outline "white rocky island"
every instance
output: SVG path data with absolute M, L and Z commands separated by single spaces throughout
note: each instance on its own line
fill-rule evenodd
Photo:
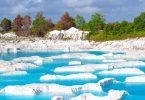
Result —
M 97 96 L 94 95 L 90 93 L 86 93 L 76 97 L 75 97 L 70 100 L 121 100 L 125 99 L 125 97 L 129 94 L 125 91 L 120 91 L 114 90 L 110 90 L 108 94 L 108 96 L 101 97 Z
M 103 91 L 102 87 L 108 85 L 114 84 L 119 81 L 116 80 L 114 79 L 109 78 L 111 79 L 107 78 L 109 79 L 104 79 L 97 83 L 89 83 L 82 85 L 66 86 L 61 85 L 57 84 L 33 84 L 21 85 L 11 86 L 7 86 L 4 88 L 0 90 L 0 94 L 4 94 L 17 95 L 37 95 L 41 93 L 45 93 L 58 94 L 74 94 L 78 92 L 88 91 L 92 91 L 103 92 Z M 13 92 L 16 90 L 17 90 L 17 92 Z
M 45 75 L 40 77 L 40 80 L 45 80 L 43 81 L 50 80 L 79 80 L 83 79 L 81 80 L 93 79 L 97 79 L 97 76 L 93 74 L 89 73 L 79 73 L 81 74 L 77 74 L 65 75 L 66 76 L 62 75 L 49 75 L 51 74 Z
M 99 74 L 104 75 L 110 75 L 108 74 L 113 75 L 141 75 L 145 73 L 139 69 L 135 68 L 122 68 L 120 69 L 115 69 L 107 71 L 103 71 L 99 72 Z
M 139 76 L 137 76 L 127 77 L 125 80 L 126 83 L 131 83 L 129 84 L 138 83 L 145 83 L 145 76 L 143 75 Z

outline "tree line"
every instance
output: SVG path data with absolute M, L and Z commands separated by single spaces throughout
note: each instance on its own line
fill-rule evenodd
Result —
M 18 36 L 34 36 L 43 37 L 48 31 L 57 30 L 66 30 L 72 27 L 75 27 L 82 30 L 89 31 L 90 33 L 87 37 L 87 39 L 96 40 L 96 41 L 103 40 L 120 39 L 125 37 L 144 36 L 145 36 L 145 12 L 143 12 L 138 16 L 131 22 L 124 20 L 120 22 L 116 22 L 106 23 L 104 17 L 99 13 L 93 13 L 89 21 L 86 21 L 81 15 L 77 15 L 74 17 L 70 16 L 68 12 L 65 12 L 62 16 L 59 21 L 55 23 L 50 19 L 46 19 L 43 14 L 43 12 L 38 12 L 36 15 L 35 19 L 33 21 L 29 15 L 24 16 L 18 15 L 11 21 L 10 19 L 6 18 L 3 19 L 0 24 L 3 33 L 11 31 L 15 32 Z

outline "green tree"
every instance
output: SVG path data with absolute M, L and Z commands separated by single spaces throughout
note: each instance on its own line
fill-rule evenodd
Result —
M 133 23 L 128 23 L 128 25 L 126 27 L 126 33 L 128 34 L 134 32 L 134 27 Z
M 85 21 L 83 17 L 79 15 L 77 15 L 74 20 L 75 20 L 75 24 L 77 28 L 84 29 Z
M 142 12 L 141 14 L 134 19 L 134 27 L 135 31 L 145 31 L 145 12 Z
M 47 21 L 43 15 L 43 13 L 42 12 L 38 12 L 35 19 L 34 20 L 32 24 L 32 30 L 31 28 L 32 32 L 33 35 L 43 37 L 47 31 Z
M 91 20 L 89 22 L 89 27 L 92 35 L 93 34 L 94 34 L 98 32 L 103 29 L 103 28 L 105 21 L 105 20 L 101 14 L 97 13 L 96 13 L 91 16 Z
M 104 32 L 107 33 L 111 33 L 112 32 L 114 28 L 114 24 L 112 23 L 108 23 L 104 25 Z
M 121 28 L 121 24 L 119 22 L 115 22 L 113 28 L 112 34 L 115 35 L 116 35 L 120 34 Z
M 1 27 L 2 27 L 4 32 L 7 32 L 11 30 L 11 20 L 10 20 L 6 18 L 4 18 L 1 23 Z
M 123 20 L 120 24 L 120 34 L 124 34 L 128 33 L 126 30 L 129 23 L 127 22 L 129 21 Z

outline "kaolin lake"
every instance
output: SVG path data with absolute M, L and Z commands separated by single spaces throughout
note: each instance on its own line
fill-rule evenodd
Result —
M 76 92 L 72 95 L 61 94 L 57 94 L 45 93 L 46 94 L 41 93 L 37 95 L 30 96 L 20 95 L 13 95 L 0 93 L 0 100 L 50 100 L 55 96 L 62 96 L 66 99 L 64 100 L 69 100 L 73 97 L 79 96 L 80 95 L 84 93 L 90 93 L 96 96 L 103 97 L 103 96 L 107 96 L 109 90 L 113 89 L 116 90 L 124 90 L 128 92 L 128 95 L 123 99 L 126 100 L 145 100 L 145 84 L 143 83 L 139 83 L 127 84 L 125 81 L 126 77 L 132 76 L 130 75 L 125 74 L 118 75 L 106 74 L 108 75 L 99 74 L 100 71 L 93 71 L 88 73 L 91 73 L 97 76 L 97 79 L 81 79 L 53 80 L 48 80 L 44 81 L 40 80 L 40 77 L 47 74 L 56 75 L 64 75 L 77 74 L 82 72 L 54 72 L 55 69 L 59 67 L 66 66 L 70 67 L 74 65 L 69 65 L 69 62 L 73 61 L 77 61 L 81 62 L 81 65 L 94 64 L 108 64 L 112 62 L 104 62 L 100 59 L 88 59 L 70 58 L 54 58 L 52 62 L 46 62 L 40 65 L 36 68 L 23 70 L 27 72 L 27 74 L 23 75 L 10 75 L 2 76 L 3 72 L 0 73 L 0 89 L 2 89 L 8 86 L 23 85 L 35 83 L 48 84 L 57 84 L 61 85 L 66 86 L 83 85 L 89 83 L 96 83 L 101 80 L 105 78 L 113 78 L 120 82 L 114 84 L 108 85 L 104 87 L 102 92 L 90 91 L 80 91 Z M 96 51 L 88 51 L 68 52 L 64 52 L 58 51 L 56 52 L 24 52 L 10 53 L 6 53 L 0 54 L 0 60 L 9 61 L 10 61 L 17 58 L 24 57 L 38 56 L 42 58 L 48 57 L 61 55 L 65 54 L 78 53 L 85 53 L 101 56 L 104 54 L 108 54 L 110 52 Z M 114 55 L 123 55 L 126 53 L 122 52 L 113 52 Z M 145 66 L 140 66 L 136 68 L 138 68 L 142 71 L 145 72 Z M 131 59 L 128 59 L 128 61 L 131 61 Z M 61 90 L 62 92 L 65 90 Z M 144 62 L 144 60 L 141 61 Z M 28 62 L 31 63 L 33 62 Z

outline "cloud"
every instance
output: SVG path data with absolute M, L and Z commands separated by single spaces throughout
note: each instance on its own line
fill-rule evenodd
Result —
M 87 6 L 87 7 L 74 8 L 76 12 L 83 13 L 92 13 L 99 12 L 99 9 L 96 7 Z
M 66 11 L 67 11 L 73 16 L 77 15 L 75 14 L 80 14 L 84 16 L 87 19 L 89 19 L 91 14 L 97 12 L 98 12 L 102 13 L 108 22 L 111 21 L 119 21 L 125 19 L 130 21 L 141 12 L 145 11 L 145 4 L 144 0 L 0 0 L 0 10 L 1 14 L 0 19 L 1 19 L 4 17 L 13 18 L 17 15 L 19 14 L 24 15 L 29 14 L 34 18 L 36 13 L 39 11 L 43 11 L 45 15 L 47 18 L 51 18 L 55 20 L 59 20 L 60 16 Z
M 62 1 L 65 5 L 69 7 L 74 7 L 72 8 L 77 7 L 81 7 L 92 6 L 94 4 L 95 0 L 62 0 Z

